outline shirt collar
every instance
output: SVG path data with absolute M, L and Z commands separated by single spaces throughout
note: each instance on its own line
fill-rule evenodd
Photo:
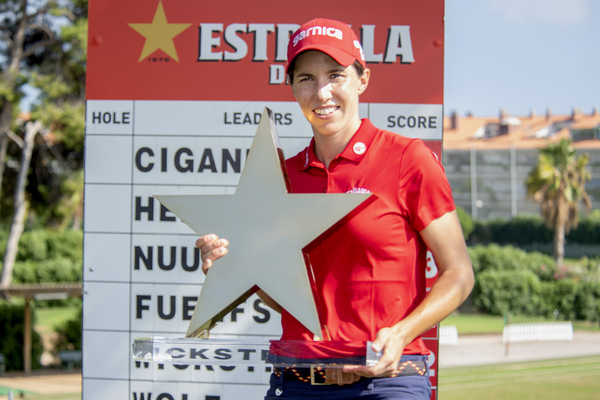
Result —
M 340 153 L 338 157 L 346 159 L 353 162 L 358 163 L 363 159 L 369 150 L 377 130 L 370 121 L 369 119 L 365 118 L 361 120 L 361 125 L 344 150 Z M 303 152 L 299 170 L 303 171 L 311 167 L 324 168 L 323 164 L 317 157 L 314 148 L 315 143 L 314 138 L 312 138 L 310 144 Z

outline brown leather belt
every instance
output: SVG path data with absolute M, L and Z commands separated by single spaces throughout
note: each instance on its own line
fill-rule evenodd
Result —
M 309 367 L 297 367 L 293 366 L 282 368 L 274 368 L 274 374 L 280 378 L 282 374 L 285 380 L 297 381 L 307 383 L 314 385 L 330 385 L 334 384 L 339 385 L 351 384 L 357 382 L 363 378 L 363 377 L 354 373 L 342 371 L 342 365 L 330 366 L 312 365 Z M 427 370 L 425 361 L 406 361 L 400 363 L 394 374 L 385 377 L 410 376 L 424 376 Z

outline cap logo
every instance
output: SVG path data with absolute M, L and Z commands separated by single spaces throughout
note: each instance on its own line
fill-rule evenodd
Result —
M 365 58 L 363 49 L 359 41 L 358 40 L 354 40 L 353 42 L 355 47 L 360 51 L 361 58 L 364 62 L 365 60 Z
M 337 28 L 329 27 L 314 26 L 300 32 L 294 37 L 293 41 L 293 45 L 296 46 L 298 42 L 310 36 L 321 35 L 333 37 L 342 40 L 343 38 L 343 32 Z

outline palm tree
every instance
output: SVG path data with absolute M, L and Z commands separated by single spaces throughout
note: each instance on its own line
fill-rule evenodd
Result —
M 536 201 L 541 203 L 541 212 L 547 226 L 554 229 L 553 246 L 553 257 L 558 265 L 563 264 L 564 254 L 565 234 L 569 233 L 572 228 L 576 229 L 578 224 L 579 210 L 579 202 L 583 201 L 588 213 L 591 208 L 591 202 L 585 190 L 585 182 L 591 180 L 591 173 L 585 168 L 589 161 L 589 153 L 578 155 L 571 139 L 562 139 L 558 144 L 549 143 L 547 147 L 539 150 L 538 162 L 535 168 L 530 174 L 526 182 L 528 194 Z

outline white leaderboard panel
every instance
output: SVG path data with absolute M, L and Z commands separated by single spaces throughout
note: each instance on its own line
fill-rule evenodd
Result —
M 234 400 L 245 398 L 263 398 L 271 369 L 264 364 L 253 366 L 182 366 L 132 361 L 133 337 L 184 337 L 204 279 L 199 252 L 194 246 L 197 235 L 152 197 L 161 194 L 233 194 L 264 107 L 272 108 L 285 156 L 290 157 L 307 146 L 312 135 L 310 127 L 295 102 L 114 101 L 88 100 L 86 115 L 86 137 L 84 247 L 84 400 L 106 399 L 161 400 L 171 399 Z M 440 142 L 442 135 L 442 105 L 362 104 L 360 110 L 361 117 L 369 117 L 376 126 L 410 136 Z M 280 332 L 279 315 L 264 305 L 255 295 L 229 314 L 212 332 L 213 337 L 226 338 L 278 339 Z

